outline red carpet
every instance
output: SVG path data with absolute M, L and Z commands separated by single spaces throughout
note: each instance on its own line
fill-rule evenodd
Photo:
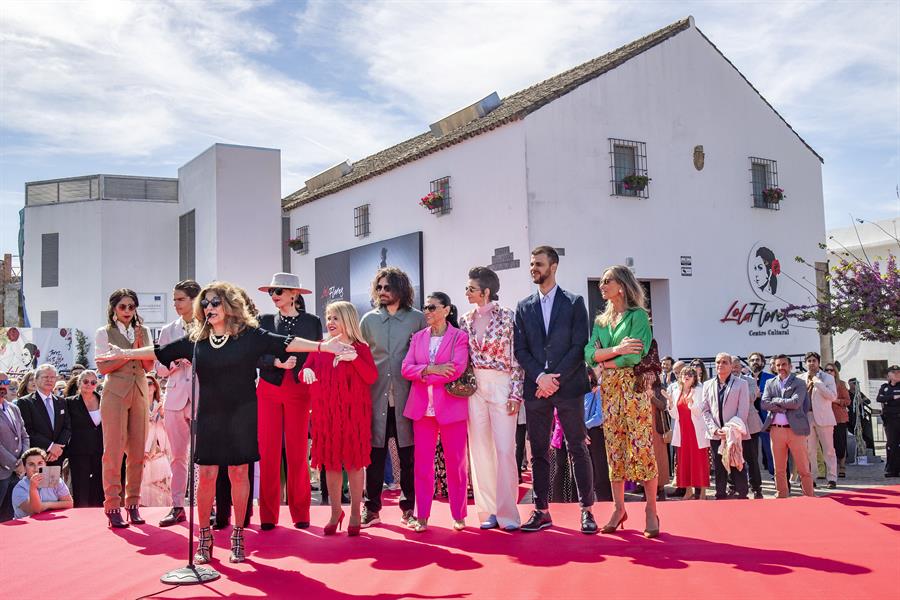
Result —
M 642 539 L 642 504 L 630 504 L 626 531 L 615 535 L 584 536 L 577 531 L 577 505 L 553 505 L 554 529 L 529 534 L 471 529 L 458 533 L 449 529 L 450 517 L 446 503 L 436 504 L 429 532 L 418 534 L 397 526 L 398 508 L 386 508 L 381 515 L 388 524 L 365 531 L 359 539 L 342 535 L 323 539 L 321 532 L 329 510 L 325 507 L 313 507 L 313 528 L 303 531 L 282 527 L 270 532 L 247 531 L 248 562 L 236 566 L 227 563 L 229 530 L 217 532 L 213 565 L 223 578 L 206 586 L 168 588 L 157 581 L 161 573 L 185 564 L 186 527 L 160 529 L 150 524 L 116 532 L 107 529 L 100 509 L 78 509 L 0 525 L 0 567 L 6 575 L 2 597 L 75 599 L 259 597 L 284 598 L 483 598 L 526 599 L 691 597 L 764 598 L 897 598 L 900 486 L 811 499 L 715 502 L 667 502 L 659 505 L 663 532 L 659 540 Z M 160 509 L 143 509 L 149 523 L 154 523 L 167 511 Z M 594 507 L 599 521 L 605 522 L 611 506 L 604 504 Z M 283 523 L 290 522 L 285 508 Z

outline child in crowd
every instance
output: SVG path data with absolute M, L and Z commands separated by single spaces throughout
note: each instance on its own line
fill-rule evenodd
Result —
M 60 509 L 68 509 L 73 507 L 73 500 L 69 490 L 61 477 L 54 487 L 40 487 L 48 475 L 41 472 L 41 468 L 46 466 L 47 454 L 42 448 L 30 448 L 24 452 L 21 458 L 25 471 L 25 475 L 18 483 L 12 493 L 12 502 L 14 509 L 14 517 L 18 519 L 49 510 Z

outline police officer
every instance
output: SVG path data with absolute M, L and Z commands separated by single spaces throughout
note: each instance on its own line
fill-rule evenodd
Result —
M 882 404 L 882 420 L 886 435 L 886 458 L 885 477 L 900 477 L 900 366 L 892 365 L 888 370 L 888 382 L 882 385 L 879 389 L 876 401 Z

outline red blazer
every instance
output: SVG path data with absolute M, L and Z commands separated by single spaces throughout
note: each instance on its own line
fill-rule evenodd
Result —
M 468 416 L 468 398 L 454 396 L 446 392 L 444 384 L 459 377 L 467 367 L 469 356 L 468 337 L 466 333 L 448 323 L 447 328 L 435 358 L 434 364 L 453 362 L 455 367 L 453 374 L 446 376 L 432 374 L 422 377 L 422 373 L 429 363 L 430 328 L 426 328 L 414 334 L 411 339 L 408 352 L 402 364 L 402 376 L 412 381 L 403 416 L 415 421 L 424 417 L 428 404 L 428 387 L 432 388 L 435 417 L 440 424 L 447 424 L 466 420 Z

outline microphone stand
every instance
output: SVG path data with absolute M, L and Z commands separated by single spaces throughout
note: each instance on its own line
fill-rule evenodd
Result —
M 188 545 L 188 564 L 184 567 L 178 568 L 167 572 L 161 576 L 160 581 L 165 584 L 176 585 L 188 585 L 203 584 L 220 578 L 220 573 L 208 565 L 194 565 L 194 557 L 193 538 L 195 497 L 194 475 L 195 473 L 194 462 L 196 431 L 196 412 L 195 395 L 197 383 L 196 378 L 196 365 L 198 341 L 194 341 L 191 365 L 191 377 L 190 408 L 191 414 L 189 454 L 189 526 Z

